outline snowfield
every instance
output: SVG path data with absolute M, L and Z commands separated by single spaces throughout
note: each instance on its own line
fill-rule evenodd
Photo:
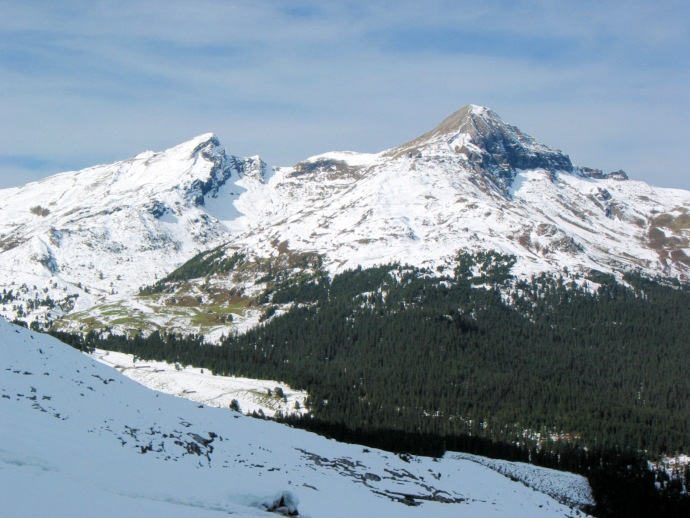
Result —
M 137 360 L 133 355 L 96 349 L 91 357 L 104 364 L 114 368 L 126 376 L 150 389 L 184 398 L 213 407 L 228 408 L 233 400 L 237 401 L 242 412 L 250 414 L 254 412 L 261 413 L 268 417 L 274 417 L 278 410 L 282 415 L 295 414 L 302 414 L 306 412 L 305 404 L 308 394 L 304 391 L 298 391 L 281 382 L 237 377 L 216 376 L 206 370 L 189 366 L 171 365 L 164 362 Z M 276 387 L 283 391 L 284 397 L 278 397 L 275 393 Z
M 558 502 L 587 503 L 586 480 L 573 474 L 554 473 L 555 484 L 548 485 L 549 474 L 526 466 L 509 468 L 531 487 L 510 479 L 487 466 L 452 453 L 441 459 L 413 457 L 407 461 L 391 453 L 337 442 L 264 420 L 253 419 L 227 409 L 211 407 L 147 389 L 111 368 L 49 337 L 0 321 L 0 413 L 0 478 L 3 515 L 30 517 L 57 516 L 83 517 L 162 516 L 193 518 L 227 515 L 266 516 L 268 510 L 314 517 L 390 516 L 545 517 L 578 516 L 581 512 Z M 556 498 L 540 491 L 547 486 Z

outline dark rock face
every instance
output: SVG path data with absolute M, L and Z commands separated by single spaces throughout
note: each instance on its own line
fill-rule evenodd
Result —
M 234 175 L 241 177 L 251 170 L 258 167 L 262 172 L 266 165 L 260 159 L 242 158 L 226 154 L 224 149 L 215 136 L 202 143 L 194 150 L 192 154 L 199 154 L 205 159 L 213 163 L 212 173 L 206 181 L 197 180 L 191 184 L 188 195 L 195 205 L 204 207 L 205 203 L 204 198 L 208 196 L 214 197 L 220 188 Z
M 151 213 L 155 218 L 159 219 L 168 211 L 168 207 L 164 204 L 159 201 L 154 200 L 148 209 L 149 213 Z
M 575 170 L 579 175 L 586 178 L 601 179 L 605 179 L 606 176 L 601 169 L 598 169 L 586 167 L 579 167 Z
M 294 171 L 291 176 L 295 177 L 307 174 L 311 174 L 320 170 L 329 169 L 333 169 L 337 170 L 346 168 L 348 165 L 341 161 L 330 159 L 322 159 L 311 162 L 302 162 L 296 165 Z
M 517 128 L 507 124 L 494 112 L 486 108 L 470 105 L 449 116 L 434 129 L 411 142 L 398 148 L 411 156 L 428 145 L 444 140 L 454 153 L 464 155 L 470 166 L 506 193 L 518 169 L 544 169 L 551 172 L 560 171 L 573 172 L 573 165 L 569 157 L 560 151 L 543 145 Z
M 461 115 L 462 121 L 455 131 L 459 133 L 467 133 L 470 137 L 472 143 L 483 151 L 480 157 L 476 157 L 480 165 L 487 169 L 505 176 L 512 170 L 519 169 L 544 169 L 552 171 L 572 171 L 573 167 L 569 157 L 558 150 L 542 145 L 530 136 L 523 133 L 517 128 L 504 123 L 492 110 L 484 109 L 480 112 L 471 107 L 463 109 L 442 122 L 438 129 L 447 127 Z
M 296 500 L 293 494 L 288 491 L 284 491 L 275 501 L 269 504 L 267 503 L 260 505 L 265 511 L 278 514 L 285 516 L 299 516 Z
M 624 181 L 630 179 L 625 171 L 621 170 L 616 171 L 606 174 L 600 169 L 595 169 L 587 167 L 577 167 L 576 171 L 580 176 L 588 178 L 597 179 L 611 179 L 620 181 Z
M 612 172 L 607 175 L 608 178 L 611 179 L 622 181 L 628 180 L 629 178 L 626 172 L 622 169 L 617 171 Z

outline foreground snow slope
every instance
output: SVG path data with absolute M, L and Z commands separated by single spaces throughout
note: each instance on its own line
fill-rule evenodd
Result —
M 297 509 L 302 516 L 344 517 L 361 516 L 506 516 L 521 517 L 573 516 L 577 512 L 543 494 L 477 463 L 448 455 L 445 459 L 413 458 L 407 463 L 394 454 L 340 443 L 271 422 L 252 419 L 224 409 L 212 408 L 149 390 L 111 369 L 51 338 L 0 321 L 0 415 L 0 479 L 3 515 L 33 517 L 45 516 L 100 517 L 144 516 L 199 517 L 226 515 L 261 516 L 271 507 L 284 507 L 285 512 Z M 569 478 L 567 497 L 578 503 L 590 500 L 587 482 L 579 476 L 558 474 Z

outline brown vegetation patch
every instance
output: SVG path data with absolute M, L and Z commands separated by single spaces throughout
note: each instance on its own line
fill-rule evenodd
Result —
M 549 224 L 539 224 L 537 227 L 537 234 L 540 236 L 546 236 L 551 237 L 555 235 L 558 231 L 557 227 L 553 225 Z
M 196 297 L 188 295 L 178 295 L 166 300 L 166 305 L 171 305 L 183 307 L 196 307 L 201 305 L 201 297 Z
M 24 241 L 14 236 L 11 236 L 4 239 L 0 239 L 0 250 L 7 251 L 17 247 L 17 246 L 21 245 Z
M 664 232 L 655 226 L 651 226 L 648 232 L 648 238 L 649 246 L 657 250 L 662 248 L 669 242 Z
M 531 235 L 530 231 L 526 231 L 518 237 L 518 243 L 524 248 L 530 250 L 532 245 L 531 239 Z
M 659 215 L 652 220 L 652 224 L 655 226 L 667 228 L 676 231 L 690 229 L 690 215 L 684 212 L 682 214 L 676 217 L 671 214 L 665 213 Z
M 270 243 L 278 252 L 278 257 L 269 260 L 267 265 L 269 270 L 285 268 L 309 268 L 316 269 L 321 267 L 322 263 L 322 258 L 317 252 L 297 252 L 290 249 L 287 240 L 280 242 L 276 239 Z
M 690 257 L 682 250 L 677 249 L 671 251 L 670 254 L 672 260 L 683 264 L 690 267 Z

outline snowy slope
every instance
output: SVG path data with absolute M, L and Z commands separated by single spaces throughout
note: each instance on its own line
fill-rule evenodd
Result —
M 4 516 L 68 516 L 75 517 L 168 516 L 203 517 L 224 515 L 263 516 L 267 508 L 284 506 L 284 511 L 297 510 L 301 516 L 454 516 L 483 517 L 496 516 L 531 517 L 572 516 L 578 513 L 547 495 L 508 478 L 481 464 L 449 454 L 445 459 L 413 458 L 408 462 L 390 453 L 336 442 L 266 421 L 251 419 L 226 409 L 212 408 L 149 390 L 115 371 L 53 339 L 0 321 L 0 409 L 3 424 L 0 428 L 0 481 Z M 579 502 L 590 499 L 586 481 L 577 475 L 558 474 L 568 478 L 565 493 L 557 496 Z
M 291 167 L 269 168 L 257 157 L 242 159 L 228 155 L 215 137 L 207 134 L 160 153 L 147 152 L 123 162 L 59 175 L 18 188 L 0 191 L 0 289 L 13 291 L 10 300 L 3 296 L 0 313 L 12 319 L 27 313 L 29 322 L 48 311 L 47 299 L 58 303 L 53 316 L 74 313 L 81 326 L 104 316 L 82 311 L 98 306 L 115 315 L 108 325 L 125 325 L 137 310 L 153 314 L 145 318 L 157 327 L 208 333 L 219 336 L 233 326 L 243 329 L 257 322 L 258 315 L 236 306 L 233 324 L 204 322 L 199 310 L 179 310 L 174 300 L 165 307 L 130 300 L 140 286 L 152 284 L 198 252 L 223 245 L 228 257 L 239 251 L 251 261 L 267 261 L 309 253 L 320 253 L 329 272 L 390 262 L 442 268 L 451 267 L 459 251 L 495 250 L 518 257 L 514 273 L 605 271 L 637 270 L 690 280 L 690 191 L 658 188 L 626 178 L 625 172 L 610 173 L 573 166 L 567 155 L 542 144 L 504 121 L 490 109 L 469 105 L 450 116 L 431 131 L 404 145 L 375 154 L 333 152 L 315 156 Z M 253 290 L 253 279 L 222 279 L 223 289 Z M 199 285 L 186 295 L 204 298 Z

